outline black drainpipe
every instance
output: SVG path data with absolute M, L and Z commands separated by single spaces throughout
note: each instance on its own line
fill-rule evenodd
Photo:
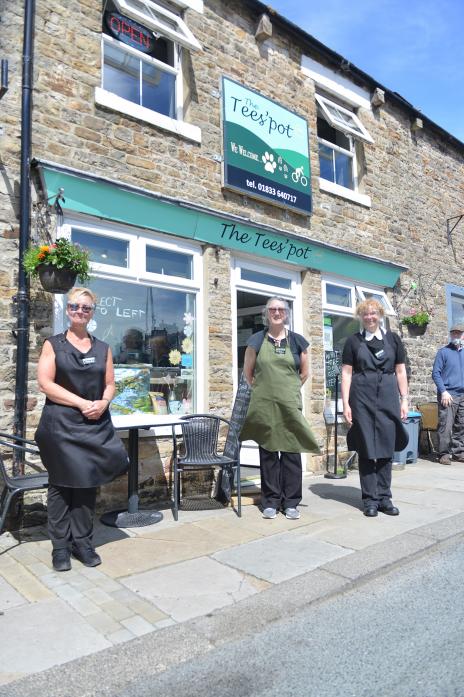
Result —
M 17 319 L 16 335 L 17 343 L 14 419 L 14 434 L 24 437 L 25 431 L 27 395 L 29 339 L 29 289 L 28 280 L 23 267 L 23 257 L 29 243 L 30 223 L 30 203 L 31 199 L 30 182 L 32 101 L 33 53 L 33 39 L 35 4 L 35 0 L 25 0 L 24 19 L 22 89 L 21 114 L 21 160 L 20 183 L 20 217 L 19 240 L 18 290 L 16 297 Z M 16 460 L 13 467 L 14 475 L 21 469 L 21 460 Z

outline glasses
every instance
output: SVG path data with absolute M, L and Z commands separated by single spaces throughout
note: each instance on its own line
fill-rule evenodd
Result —
M 80 310 L 85 314 L 89 314 L 90 313 L 95 309 L 95 305 L 90 305 L 74 303 L 67 303 L 67 308 L 72 312 L 76 312 Z
M 268 310 L 271 313 L 276 313 L 281 314 L 286 312 L 286 308 L 269 307 Z

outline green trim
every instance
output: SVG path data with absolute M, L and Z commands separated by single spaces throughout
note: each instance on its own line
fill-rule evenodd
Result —
M 307 242 L 298 236 L 253 225 L 215 213 L 203 211 L 176 201 L 171 201 L 143 192 L 139 192 L 114 183 L 47 166 L 41 165 L 45 182 L 47 198 L 55 196 L 62 186 L 65 200 L 62 204 L 64 210 L 87 214 L 99 218 L 152 230 L 238 251 L 250 253 L 275 261 L 281 261 L 343 276 L 384 287 L 392 288 L 405 268 L 395 264 L 365 257 L 309 240 Z

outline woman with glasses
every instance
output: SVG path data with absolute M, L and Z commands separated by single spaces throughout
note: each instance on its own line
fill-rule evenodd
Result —
M 363 326 L 362 331 L 348 338 L 345 343 L 342 358 L 342 378 L 341 387 L 344 417 L 351 427 L 347 435 L 348 449 L 358 453 L 360 479 L 364 516 L 377 517 L 378 511 L 391 516 L 399 516 L 399 510 L 392 502 L 391 484 L 392 476 L 392 459 L 395 451 L 400 451 L 407 446 L 408 436 L 402 423 L 408 416 L 408 387 L 405 363 L 405 350 L 398 335 L 382 329 L 380 325 L 384 314 L 383 304 L 372 298 L 358 304 L 356 312 Z
M 53 567 L 57 572 L 71 569 L 71 554 L 86 566 L 96 566 L 102 562 L 92 543 L 93 523 L 97 487 L 112 480 L 127 469 L 127 454 L 113 428 L 108 408 L 115 392 L 113 363 L 110 346 L 89 334 L 87 327 L 95 310 L 96 296 L 87 288 L 75 288 L 69 293 L 66 311 L 70 326 L 65 332 L 48 338 L 44 343 L 38 366 L 38 382 L 40 388 L 47 398 L 35 436 L 43 462 L 49 474 L 48 505 L 48 528 L 53 547 L 52 556 Z
M 287 329 L 289 310 L 287 301 L 279 297 L 272 297 L 267 301 L 263 314 L 264 330 L 253 334 L 248 340 L 245 355 L 243 372 L 248 384 L 252 385 L 252 395 L 245 423 L 240 436 L 241 441 L 251 439 L 259 443 L 263 518 L 274 519 L 281 509 L 289 520 L 297 520 L 300 516 L 298 506 L 302 497 L 302 452 L 320 453 L 315 437 L 302 414 L 301 387 L 308 378 L 309 364 L 307 349 L 309 345 L 304 337 Z

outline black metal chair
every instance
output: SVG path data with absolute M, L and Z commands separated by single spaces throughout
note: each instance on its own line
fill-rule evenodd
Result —
M 4 524 L 11 504 L 18 495 L 25 492 L 42 489 L 48 487 L 48 475 L 46 472 L 27 475 L 21 475 L 13 476 L 8 474 L 4 465 L 3 458 L 0 453 L 0 477 L 3 481 L 4 486 L 0 496 L 0 534 L 2 533 Z M 39 451 L 35 442 L 15 435 L 0 432 L 0 445 L 17 452 L 33 454 L 39 457 Z
M 176 426 L 173 426 L 173 441 L 174 445 L 173 460 L 173 511 L 174 519 L 178 521 L 178 514 L 180 495 L 180 474 L 184 471 L 206 470 L 220 467 L 220 476 L 226 475 L 230 483 L 231 480 L 229 473 L 235 473 L 237 496 L 237 515 L 241 517 L 240 461 L 240 444 L 238 440 L 237 428 L 226 419 L 212 414 L 196 414 L 183 417 L 180 425 L 182 440 L 182 455 L 179 455 L 179 446 L 175 432 Z M 228 432 L 223 452 L 219 454 L 219 430 L 221 423 L 227 424 Z

